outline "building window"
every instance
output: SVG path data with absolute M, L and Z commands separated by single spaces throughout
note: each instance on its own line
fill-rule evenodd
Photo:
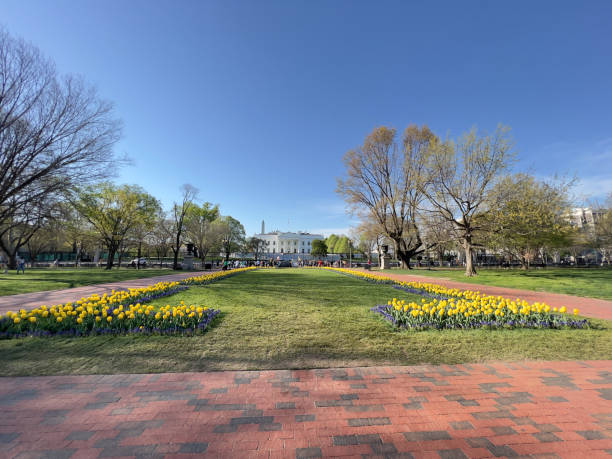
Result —
M 308 245 L 310 246 L 311 245 L 311 241 L 308 241 Z
M 281 253 L 284 253 L 284 249 L 282 247 L 281 249 Z
M 294 249 L 294 253 L 297 253 L 297 249 Z
M 303 247 L 301 253 L 304 254 L 304 250 Z

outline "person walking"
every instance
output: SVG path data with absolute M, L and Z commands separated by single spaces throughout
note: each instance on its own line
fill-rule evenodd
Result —
M 8 262 L 4 255 L 0 253 L 0 268 L 3 269 L 4 274 L 7 274 L 8 272 Z
M 16 257 L 17 265 L 17 274 L 19 274 L 20 269 L 24 275 L 25 273 L 25 260 L 22 258 L 18 256 Z

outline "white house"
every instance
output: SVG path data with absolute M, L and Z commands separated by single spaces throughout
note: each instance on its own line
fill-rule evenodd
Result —
M 312 234 L 305 232 L 285 232 L 275 231 L 273 232 L 255 234 L 254 236 L 264 241 L 264 247 L 263 252 L 264 256 L 275 257 L 280 256 L 283 258 L 299 258 L 306 259 L 310 258 L 310 254 L 312 249 L 312 242 L 315 240 L 325 240 L 324 236 L 319 234 Z

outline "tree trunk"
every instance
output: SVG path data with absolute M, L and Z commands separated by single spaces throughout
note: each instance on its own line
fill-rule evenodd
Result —
M 401 267 L 405 269 L 412 269 L 410 266 L 410 255 L 408 252 L 399 250 L 396 249 L 396 254 L 401 263 Z
M 14 253 L 7 253 L 8 259 L 8 268 L 11 269 L 16 269 L 17 267 L 16 256 L 16 252 Z
M 143 242 L 139 241 L 138 248 L 137 256 L 137 260 L 136 267 L 138 271 L 140 267 L 141 249 L 142 243 Z
M 465 257 L 466 267 L 465 276 L 471 277 L 477 274 L 476 270 L 473 263 L 473 247 L 471 241 L 471 236 L 469 236 L 464 239 L 464 245 Z
M 174 270 L 178 270 L 178 258 L 180 247 L 180 239 L 181 231 L 177 232 L 176 243 L 176 250 L 174 250 L 174 254 L 173 267 Z
M 79 267 L 80 257 L 81 257 L 82 245 L 80 244 L 78 244 L 75 258 L 75 267 L 77 268 Z
M 114 264 L 114 258 L 117 248 L 116 244 L 112 244 L 108 246 L 108 250 L 107 261 L 105 269 L 107 270 L 111 270 Z
M 124 254 L 125 248 L 122 243 L 119 248 L 119 254 L 118 265 L 118 269 L 122 268 L 121 267 L 122 259 Z

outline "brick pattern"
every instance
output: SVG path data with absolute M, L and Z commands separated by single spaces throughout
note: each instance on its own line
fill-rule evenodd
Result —
M 315 458 L 320 457 L 458 458 L 477 457 L 609 457 L 612 447 L 612 361 L 540 362 L 404 367 L 381 367 L 319 370 L 195 373 L 149 375 L 71 376 L 28 378 L 0 378 L 0 458 L 191 457 Z

